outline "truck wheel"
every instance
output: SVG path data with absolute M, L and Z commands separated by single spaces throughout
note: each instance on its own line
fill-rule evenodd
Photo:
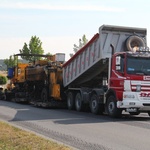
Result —
M 67 95 L 67 106 L 69 110 L 73 110 L 74 108 L 74 104 L 75 106 L 74 101 L 74 96 L 72 92 L 69 92 Z
M 107 100 L 106 108 L 107 110 L 108 115 L 115 118 L 121 117 L 122 113 L 122 109 L 118 109 L 117 107 L 116 100 L 114 96 L 109 96 Z
M 44 102 L 48 102 L 48 93 L 46 88 L 43 88 L 43 89 L 41 93 L 41 100 Z
M 90 99 L 90 109 L 93 114 L 97 114 L 101 113 L 101 115 L 103 111 L 104 110 L 100 109 L 100 104 L 98 102 L 98 98 L 97 94 L 94 93 L 94 95 L 93 93 Z
M 82 97 L 80 93 L 79 92 L 76 94 L 75 101 L 75 107 L 77 111 L 82 111 L 83 106 Z

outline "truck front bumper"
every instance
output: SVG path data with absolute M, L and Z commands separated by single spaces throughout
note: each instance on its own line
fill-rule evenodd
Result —
M 117 101 L 117 106 L 118 108 L 122 108 L 128 110 L 136 108 L 137 109 L 140 111 L 150 111 L 150 97 L 147 95 L 142 97 L 141 94 L 142 96 L 141 92 L 124 92 L 123 95 L 123 100 L 121 101 Z

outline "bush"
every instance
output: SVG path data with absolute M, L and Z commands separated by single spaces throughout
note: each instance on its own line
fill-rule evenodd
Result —
M 7 78 L 4 76 L 0 75 L 0 85 L 3 85 L 7 83 Z

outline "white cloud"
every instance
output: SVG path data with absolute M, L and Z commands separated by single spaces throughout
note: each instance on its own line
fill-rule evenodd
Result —
M 6 3 L 0 4 L 0 8 L 4 8 L 21 9 L 31 9 L 48 10 L 60 10 L 77 11 L 98 11 L 115 12 L 121 12 L 126 11 L 122 8 L 112 7 L 107 6 L 103 6 L 89 5 L 59 5 L 43 4 L 39 4 L 27 3 L 19 2 L 17 3 Z

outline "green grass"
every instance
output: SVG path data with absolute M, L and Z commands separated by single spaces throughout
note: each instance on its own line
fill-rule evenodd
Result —
M 0 150 L 71 150 L 70 148 L 64 145 L 58 144 L 55 142 L 45 139 L 30 132 L 28 132 L 10 125 L 6 123 L 0 121 Z

